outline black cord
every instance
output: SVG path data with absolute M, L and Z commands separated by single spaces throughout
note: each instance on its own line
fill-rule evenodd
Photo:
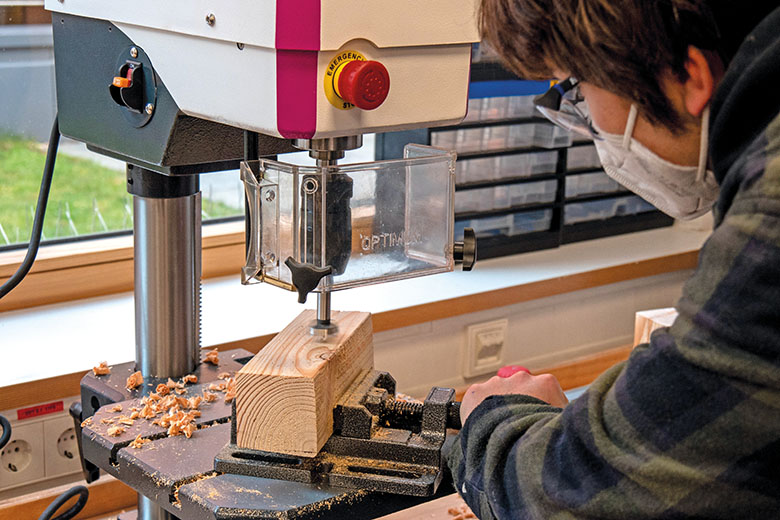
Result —
M 76 516 L 83 508 L 87 501 L 89 493 L 88 489 L 84 486 L 79 485 L 71 488 L 63 493 L 52 502 L 41 515 L 38 520 L 68 520 Z M 60 515 L 53 517 L 52 515 L 70 499 L 79 494 L 79 500 L 69 509 Z
M 2 428 L 2 435 L 0 435 L 0 450 L 7 444 L 10 439 L 11 433 L 11 426 L 8 420 L 2 415 L 0 415 L 0 425 Z
M 55 163 L 60 136 L 57 116 L 55 116 L 49 140 L 47 153 L 30 240 L 26 256 L 17 270 L 0 288 L 0 299 L 6 295 L 17 286 L 30 270 L 37 255 L 41 240 L 45 213 L 52 181 Z M 68 520 L 76 516 L 83 508 L 88 500 L 89 490 L 84 486 L 79 485 L 71 488 L 63 493 L 52 502 L 40 516 L 38 520 Z M 4 416 L 0 415 L 0 425 L 4 429 L 0 439 L 0 449 L 6 445 L 11 435 L 11 427 L 9 422 Z M 55 517 L 53 515 L 69 500 L 75 496 L 79 496 L 77 502 L 65 512 Z
M 28 247 L 27 253 L 22 263 L 17 270 L 0 288 L 0 298 L 2 298 L 17 286 L 27 274 L 32 266 L 37 254 L 41 239 L 46 207 L 50 190 L 60 135 L 57 116 L 55 116 L 49 140 L 47 155 L 42 178 L 30 241 Z

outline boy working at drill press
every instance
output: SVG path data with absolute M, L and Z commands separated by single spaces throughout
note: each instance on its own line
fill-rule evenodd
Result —
M 537 107 L 552 121 L 592 137 L 607 174 L 672 216 L 687 220 L 713 209 L 714 231 L 700 252 L 699 264 L 676 306 L 680 315 L 672 327 L 654 332 L 650 343 L 636 347 L 629 359 L 601 375 L 582 397 L 569 404 L 553 376 L 531 376 L 522 372 L 506 379 L 496 377 L 467 391 L 461 410 L 463 429 L 448 457 L 458 491 L 481 519 L 534 518 L 780 518 L 780 8 L 778 1 L 682 0 L 483 0 L 479 17 L 483 35 L 514 72 L 527 79 L 556 78 L 561 81 L 537 100 Z

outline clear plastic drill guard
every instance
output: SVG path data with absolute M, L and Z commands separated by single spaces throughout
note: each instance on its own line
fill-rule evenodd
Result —
M 315 267 L 332 267 L 332 275 L 323 277 L 315 291 L 335 290 L 449 271 L 453 270 L 453 213 L 455 153 L 433 147 L 409 144 L 404 149 L 404 159 L 323 167 L 293 165 L 266 159 L 241 163 L 241 175 L 247 196 L 250 222 L 246 265 L 242 271 L 242 284 L 265 282 L 295 291 L 291 272 L 285 262 L 288 258 Z

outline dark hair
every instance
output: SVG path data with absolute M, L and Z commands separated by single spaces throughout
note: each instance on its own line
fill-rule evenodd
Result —
M 735 42 L 741 42 L 751 28 L 771 10 L 771 4 L 777 5 L 777 0 L 769 1 L 742 0 L 742 4 L 729 0 L 482 0 L 479 17 L 483 39 L 496 49 L 511 70 L 528 79 L 550 79 L 555 68 L 568 72 L 579 80 L 588 82 L 636 102 L 644 116 L 655 124 L 663 125 L 674 131 L 682 129 L 683 121 L 664 93 L 660 83 L 662 74 L 670 72 L 682 81 L 688 78 L 685 68 L 689 46 L 717 52 L 726 65 L 736 51 Z M 722 36 L 716 17 L 741 11 L 753 11 L 742 34 Z M 748 16 L 739 15 L 743 22 Z

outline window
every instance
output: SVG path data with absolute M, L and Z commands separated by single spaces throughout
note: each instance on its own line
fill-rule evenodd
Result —
M 44 244 L 30 278 L 0 303 L 0 310 L 23 307 L 39 303 L 132 289 L 132 198 L 125 190 L 125 164 L 88 151 L 84 144 L 63 137 L 60 144 L 44 227 Z M 11 275 L 24 255 L 24 247 L 29 240 L 50 130 L 56 110 L 53 46 L 50 13 L 44 10 L 42 1 L 0 0 L 0 160 L 0 282 Z M 203 219 L 208 222 L 242 219 L 243 213 L 243 190 L 236 171 L 205 175 L 201 179 Z M 243 244 L 242 222 L 204 230 L 204 247 L 232 248 L 234 260 L 213 273 L 239 272 Z M 78 281 L 74 271 L 113 262 L 112 274 L 103 286 L 97 279 L 89 293 L 74 287 L 61 287 L 59 292 L 49 290 L 53 279 Z M 210 274 L 204 264 L 204 275 Z

